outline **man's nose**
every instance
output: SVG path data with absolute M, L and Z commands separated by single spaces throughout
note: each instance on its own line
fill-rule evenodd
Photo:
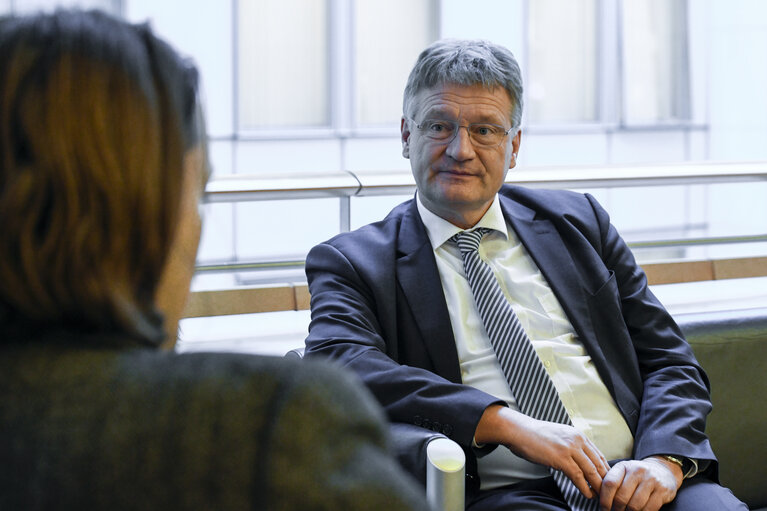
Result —
M 453 139 L 449 143 L 447 149 L 447 154 L 452 158 L 458 161 L 462 161 L 470 159 L 474 157 L 474 147 L 470 137 L 468 127 L 466 126 L 459 126 Z

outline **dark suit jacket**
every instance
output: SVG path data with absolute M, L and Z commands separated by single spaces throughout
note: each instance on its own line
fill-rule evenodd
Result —
M 648 289 L 645 275 L 609 220 L 608 215 L 591 196 L 562 191 L 532 190 L 506 185 L 499 192 L 502 211 L 551 286 L 634 435 L 634 458 L 639 459 L 655 454 L 672 454 L 707 460 L 715 460 L 704 431 L 706 417 L 711 409 L 707 379 L 674 321 Z M 415 423 L 439 430 L 468 448 L 483 410 L 497 399 L 462 384 L 452 328 L 433 252 L 413 199 L 395 208 L 384 220 L 338 236 L 314 248 L 308 255 L 306 268 L 312 300 L 312 320 L 306 344 L 308 357 L 320 355 L 334 358 L 356 371 L 383 405 L 392 421 Z
M 0 509 L 35 510 L 51 509 L 170 510 L 285 510 L 394 509 L 425 510 L 425 495 L 386 452 L 384 418 L 374 399 L 345 371 L 322 364 L 237 354 L 173 354 L 150 350 L 93 348 L 101 341 L 74 348 L 72 338 L 44 344 L 33 338 L 24 343 L 0 345 Z

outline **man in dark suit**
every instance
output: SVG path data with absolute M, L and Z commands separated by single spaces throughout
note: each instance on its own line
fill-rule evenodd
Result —
M 438 41 L 420 55 L 406 86 L 401 126 L 403 155 L 410 160 L 418 191 L 415 198 L 396 207 L 384 220 L 336 237 L 310 251 L 306 267 L 312 299 L 312 321 L 307 342 L 307 355 L 335 358 L 359 373 L 394 421 L 412 423 L 442 432 L 463 446 L 468 453 L 467 509 L 593 509 L 641 509 L 716 510 L 745 508 L 729 491 L 716 484 L 717 463 L 704 432 L 706 416 L 711 409 L 707 379 L 675 323 L 649 290 L 644 275 L 605 212 L 591 196 L 562 191 L 529 190 L 503 184 L 508 170 L 514 167 L 521 140 L 522 86 L 519 66 L 506 48 L 480 41 Z M 506 340 L 496 344 L 469 278 L 456 235 L 483 228 L 478 254 L 488 267 L 539 361 L 535 361 L 568 417 L 561 423 L 521 412 L 501 356 Z M 566 496 L 569 484 L 592 502 L 583 506 Z

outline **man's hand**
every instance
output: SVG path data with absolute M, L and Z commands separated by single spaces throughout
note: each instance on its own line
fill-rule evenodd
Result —
M 653 456 L 642 460 L 636 460 L 621 462 L 615 465 L 604 478 L 600 493 L 600 509 L 607 511 L 658 511 L 663 505 L 672 501 L 683 481 L 683 474 L 680 466 L 658 456 Z
M 497 443 L 505 446 L 517 455 L 529 461 L 558 469 L 564 473 L 587 498 L 592 498 L 600 494 L 603 477 L 611 470 L 604 457 L 596 447 L 582 432 L 571 426 L 537 420 L 505 407 L 495 405 L 487 408 L 478 425 L 475 435 L 475 441 L 479 443 Z

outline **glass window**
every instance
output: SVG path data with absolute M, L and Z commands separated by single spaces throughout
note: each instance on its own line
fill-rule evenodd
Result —
M 597 84 L 597 0 L 536 0 L 527 2 L 528 10 L 528 45 L 526 106 L 529 124 L 548 124 L 593 122 L 598 121 Z
M 328 32 L 327 0 L 239 0 L 238 5 L 237 29 L 238 91 L 237 98 L 238 130 L 283 127 L 320 127 L 329 125 Z
M 438 37 L 438 9 L 436 0 L 394 0 L 380 1 L 358 0 L 354 4 L 354 37 L 353 44 L 355 60 L 354 64 L 355 116 L 356 125 L 398 125 L 402 112 L 402 94 L 410 71 L 419 53 Z
M 687 25 L 687 0 L 632 0 L 622 2 L 623 72 L 623 120 L 625 124 L 658 123 L 689 120 L 690 116 L 689 95 L 689 71 Z

